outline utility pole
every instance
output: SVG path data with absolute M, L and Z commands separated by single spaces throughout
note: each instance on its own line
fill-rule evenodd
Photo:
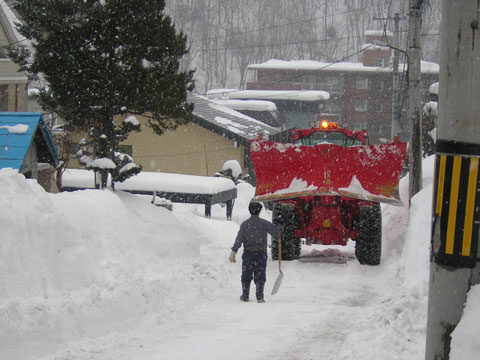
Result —
M 399 135 L 401 127 L 400 124 L 401 111 L 400 104 L 400 98 L 399 77 L 399 63 L 400 31 L 399 27 L 400 25 L 400 20 L 405 19 L 400 17 L 399 13 L 395 13 L 394 19 L 390 18 L 392 17 L 380 18 L 375 17 L 374 20 L 386 21 L 390 20 L 394 20 L 394 24 L 393 51 L 393 62 L 392 91 L 392 115 L 391 132 L 391 136 L 392 142 L 395 137 Z M 383 30 L 386 32 L 386 29 Z
M 393 44 L 394 49 L 393 58 L 393 65 L 392 88 L 392 116 L 391 135 L 391 139 L 394 140 L 399 134 L 401 128 L 400 123 L 400 104 L 399 97 L 400 93 L 399 84 L 399 55 L 400 37 L 399 26 L 400 18 L 399 13 L 395 13 L 394 20 L 394 27 L 395 25 Z
M 424 0 L 409 0 L 409 25 L 408 38 L 409 42 L 408 49 L 408 87 L 409 103 L 408 110 L 409 132 L 410 141 L 409 148 L 409 200 L 422 189 L 422 112 L 420 108 L 421 104 L 421 41 L 420 34 L 422 22 L 422 16 Z
M 432 218 L 431 253 L 426 350 L 425 360 L 446 360 L 450 358 L 450 347 L 451 335 L 461 318 L 469 289 L 480 282 L 479 246 L 480 228 L 480 176 L 479 172 L 480 152 L 480 102 L 477 97 L 480 92 L 480 34 L 479 30 L 480 8 L 478 0 L 469 0 L 455 1 L 443 1 L 441 32 L 442 36 L 440 70 L 438 133 Z M 479 335 L 471 333 L 472 338 Z

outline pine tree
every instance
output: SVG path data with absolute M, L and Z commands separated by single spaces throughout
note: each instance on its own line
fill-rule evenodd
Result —
M 10 55 L 29 75 L 46 80 L 46 85 L 40 92 L 38 100 L 44 110 L 57 114 L 64 119 L 67 129 L 81 129 L 87 132 L 93 155 L 86 163 L 89 167 L 102 173 L 102 187 L 106 185 L 107 171 L 111 173 L 113 181 L 121 181 L 140 171 L 138 166 L 127 165 L 132 159 L 118 152 L 118 143 L 126 139 L 131 131 L 140 131 L 140 125 L 135 121 L 114 122 L 114 116 L 122 115 L 124 119 L 131 115 L 140 114 L 148 116 L 148 124 L 159 135 L 189 121 L 193 105 L 187 102 L 187 91 L 193 90 L 193 71 L 179 71 L 180 58 L 187 53 L 186 36 L 177 32 L 169 16 L 164 13 L 165 0 L 18 0 L 14 7 L 24 22 L 19 27 L 19 32 L 31 41 L 31 48 L 19 43 L 11 47 Z

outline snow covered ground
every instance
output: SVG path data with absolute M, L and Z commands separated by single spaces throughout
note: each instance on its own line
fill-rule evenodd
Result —
M 266 304 L 239 302 L 241 262 L 230 264 L 227 259 L 240 222 L 248 217 L 247 205 L 255 190 L 247 184 L 238 184 L 239 195 L 234 208 L 234 221 L 221 220 L 226 211 L 218 205 L 213 206 L 213 219 L 204 219 L 202 206 L 175 204 L 173 212 L 151 205 L 151 197 L 118 192 L 90 190 L 57 194 L 47 194 L 34 182 L 9 169 L 0 170 L 0 324 L 0 360 L 69 360 L 250 359 L 306 360 L 311 359 L 424 359 L 428 286 L 430 225 L 433 161 L 431 157 L 424 162 L 424 189 L 413 199 L 410 215 L 406 207 L 383 206 L 383 261 L 379 267 L 360 266 L 355 260 L 339 263 L 294 261 L 281 263 L 285 276 L 279 292 L 271 297 L 269 292 L 278 273 L 278 262 L 268 262 Z M 452 359 L 478 359 L 479 349 L 474 340 L 480 329 L 480 289 L 477 284 L 470 292 L 464 317 L 454 333 Z M 353 244 L 346 247 L 329 248 L 327 254 L 353 255 Z M 303 256 L 325 250 L 323 246 L 304 246 Z M 403 180 L 401 186 L 402 198 L 406 199 L 407 181 Z M 270 214 L 263 209 L 262 216 L 269 218 Z

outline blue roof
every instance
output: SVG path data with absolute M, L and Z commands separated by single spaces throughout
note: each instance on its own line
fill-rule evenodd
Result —
M 49 161 L 56 166 L 59 160 L 59 156 L 57 150 L 43 118 L 42 113 L 38 112 L 0 112 L 0 168 L 5 168 L 9 167 L 20 170 L 31 143 L 35 138 L 38 131 L 39 137 L 47 147 L 49 152 Z

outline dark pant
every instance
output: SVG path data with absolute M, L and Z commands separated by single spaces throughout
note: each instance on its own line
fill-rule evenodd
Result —
M 244 251 L 242 257 L 242 275 L 241 279 L 242 283 L 250 283 L 253 277 L 254 283 L 260 282 L 265 283 L 266 279 L 267 253 L 266 251 L 252 252 L 248 251 Z

